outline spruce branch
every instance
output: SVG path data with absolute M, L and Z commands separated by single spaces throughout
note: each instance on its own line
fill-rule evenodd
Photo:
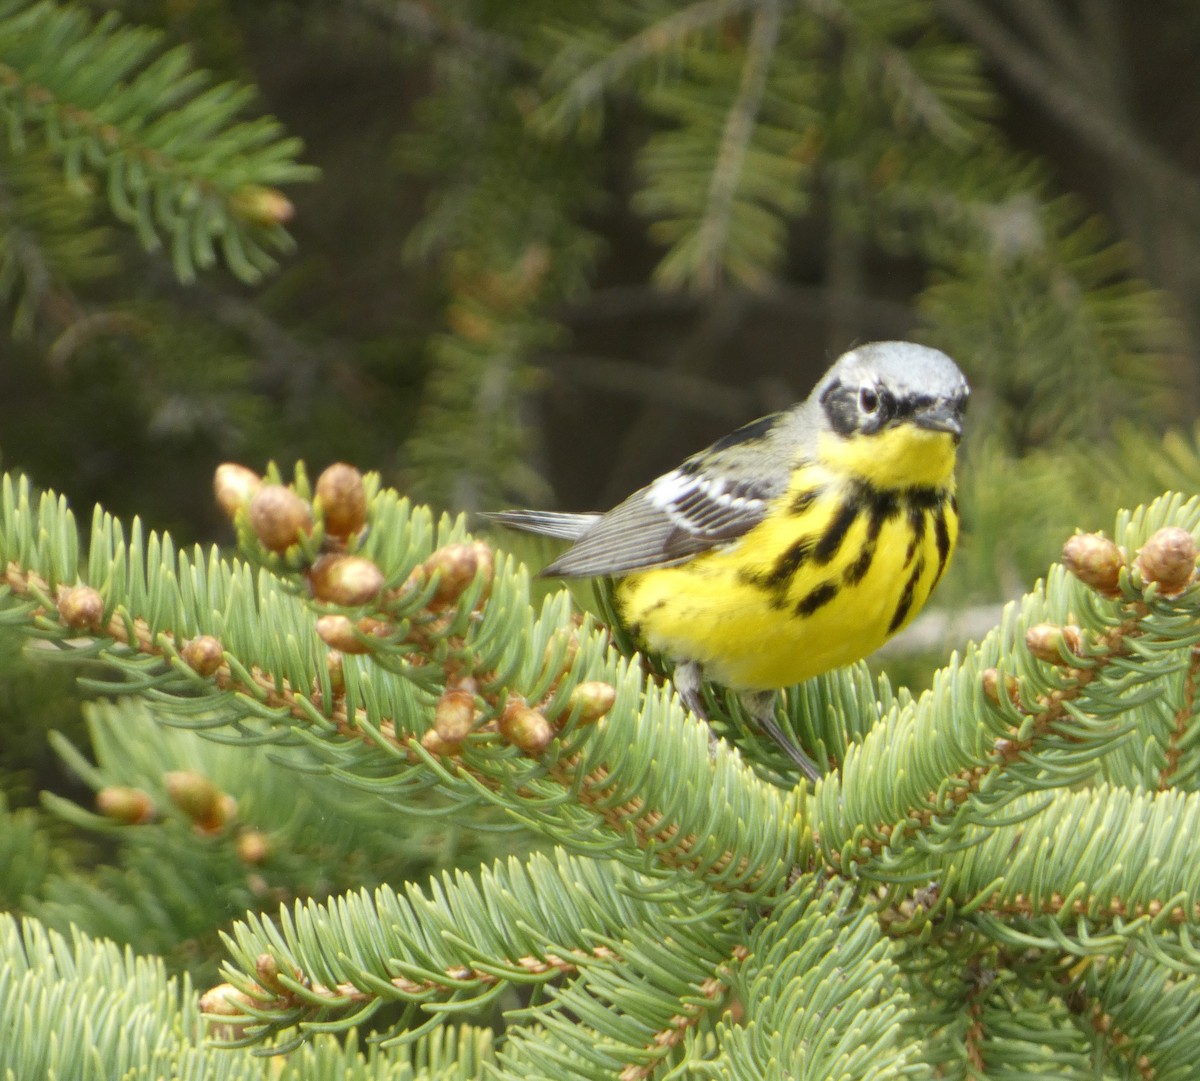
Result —
M 240 120 L 252 93 L 232 84 L 211 85 L 208 75 L 192 68 L 183 48 L 162 52 L 160 32 L 121 26 L 112 14 L 93 21 L 81 9 L 45 2 L 10 0 L 0 12 L 0 110 L 14 148 L 19 151 L 35 141 L 61 162 L 69 185 L 78 186 L 89 172 L 103 180 L 112 211 L 133 227 L 148 250 L 168 245 L 177 275 L 185 281 L 214 263 L 219 250 L 234 275 L 251 282 L 273 265 L 272 252 L 286 250 L 290 241 L 283 227 L 293 208 L 276 186 L 313 178 L 311 169 L 296 163 L 299 141 L 285 136 L 274 119 Z
M 557 61 L 547 66 L 548 82 L 552 85 L 562 77 L 566 83 L 537 114 L 536 122 L 549 131 L 571 124 L 634 69 L 683 48 L 699 34 L 716 26 L 729 18 L 761 7 L 756 0 L 697 0 L 681 9 L 648 21 L 624 40 L 605 50 L 612 43 L 601 38 L 596 49 L 600 57 L 580 70 L 578 54 L 579 42 L 571 39 Z M 770 0 L 766 7 L 776 8 L 775 0 Z
M 970 0 L 938 0 L 938 8 L 947 19 L 986 50 L 1019 86 L 1034 97 L 1073 132 L 1114 164 L 1136 176 L 1158 197 L 1168 200 L 1194 228 L 1200 225 L 1200 186 L 1193 177 L 1111 114 L 1097 108 L 1087 95 L 1062 78 L 983 6 Z
M 0 1068 L 10 1077 L 69 1077 L 83 1081 L 99 1081 L 119 1077 L 134 1081 L 159 1081 L 162 1077 L 203 1078 L 210 1081 L 402 1081 L 418 1076 L 433 1081 L 475 1081 L 495 1059 L 491 1030 L 443 1026 L 436 1034 L 383 1056 L 377 1050 L 361 1051 L 356 1033 L 343 1040 L 319 1035 L 287 1059 L 258 1056 L 214 1047 L 206 1038 L 190 981 L 168 976 L 159 959 L 138 957 L 107 940 L 90 938 L 77 931 L 67 937 L 32 919 L 0 915 L 0 1027 Z
M 952 851 L 969 823 L 989 820 L 1019 795 L 1076 783 L 1096 774 L 1100 762 L 1132 729 L 1131 709 L 1190 663 L 1192 647 L 1200 640 L 1200 626 L 1176 613 L 1175 582 L 1147 578 L 1145 561 L 1120 575 L 1121 599 L 1105 601 L 1059 567 L 1051 574 L 1043 595 L 1029 595 L 1020 608 L 1020 623 L 1025 629 L 1023 648 L 1015 648 L 1017 610 L 1010 606 L 1003 624 L 957 667 L 940 674 L 931 693 L 917 703 L 891 710 L 862 741 L 848 749 L 840 777 L 823 780 L 814 798 L 813 829 L 823 855 L 835 869 L 886 867 L 893 876 L 909 854 L 921 849 Z M 1164 497 L 1119 530 L 1125 550 L 1148 552 L 1174 528 L 1195 529 L 1200 522 L 1200 504 Z M 873 802 L 872 793 L 883 794 L 869 778 L 886 775 L 904 780 L 885 789 L 892 800 L 904 789 L 913 793 L 911 803 Z M 1068 610 L 1083 618 L 1089 637 L 1061 629 Z M 1178 564 L 1189 583 L 1194 572 L 1194 544 L 1190 564 L 1185 550 Z M 959 723 L 943 729 L 936 721 L 950 710 Z

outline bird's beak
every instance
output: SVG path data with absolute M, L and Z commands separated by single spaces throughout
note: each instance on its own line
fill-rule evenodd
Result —
M 962 418 L 960 410 L 950 403 L 938 402 L 917 411 L 913 417 L 914 423 L 919 427 L 927 430 L 945 432 L 953 436 L 956 442 L 962 437 Z

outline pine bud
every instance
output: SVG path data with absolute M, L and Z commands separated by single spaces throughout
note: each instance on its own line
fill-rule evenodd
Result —
M 307 576 L 312 595 L 317 600 L 346 607 L 364 605 L 377 598 L 384 584 L 383 574 L 374 562 L 364 557 L 344 555 L 331 553 L 321 556 L 308 571 Z
M 436 608 L 448 607 L 456 602 L 463 592 L 471 586 L 478 575 L 484 578 L 484 587 L 481 597 L 486 596 L 490 590 L 494 566 L 494 558 L 491 550 L 484 542 L 476 541 L 445 546 L 432 554 L 421 567 L 425 581 L 436 575 L 437 584 L 429 607 Z
M 262 225 L 279 225 L 290 221 L 294 215 L 294 204 L 278 189 L 255 184 L 246 184 L 236 190 L 231 196 L 229 202 L 231 211 L 243 220 Z
M 467 737 L 473 729 L 475 720 L 475 706 L 474 697 L 469 691 L 457 689 L 446 691 L 439 700 L 435 709 L 434 728 L 442 741 L 447 744 L 460 745 Z
M 224 463 L 217 468 L 214 477 L 214 493 L 217 501 L 223 512 L 230 520 L 234 519 L 238 510 L 250 502 L 262 486 L 262 479 L 257 473 L 236 463 Z
M 207 777 L 194 771 L 181 770 L 166 773 L 163 778 L 165 787 L 170 798 L 185 815 L 194 821 L 205 819 L 216 813 L 216 809 L 220 794 L 215 784 Z
M 1059 626 L 1043 622 L 1028 629 L 1025 638 L 1026 646 L 1034 657 L 1047 663 L 1058 665 L 1067 665 L 1070 659 L 1064 659 L 1064 653 L 1079 656 L 1082 652 L 1082 634 L 1079 628 L 1071 625 Z
M 157 811 L 150 795 L 139 789 L 128 786 L 108 786 L 98 791 L 96 800 L 99 813 L 115 821 L 130 825 L 144 824 L 153 820 Z
M 564 673 L 570 670 L 579 652 L 580 646 L 578 633 L 574 629 L 558 628 L 551 635 L 544 652 L 544 660 L 547 664 L 552 658 L 559 647 L 559 643 L 565 639 L 566 643 L 560 670 Z
M 531 756 L 539 755 L 549 746 L 554 736 L 554 730 L 547 719 L 539 712 L 531 709 L 523 703 L 517 701 L 509 703 L 501 715 L 498 723 L 499 731 L 505 740 Z
M 266 833 L 256 829 L 246 829 L 239 834 L 235 843 L 235 850 L 238 857 L 243 863 L 250 865 L 258 865 L 264 862 L 271 853 L 271 843 Z
M 1119 577 L 1125 562 L 1124 555 L 1115 543 L 1099 534 L 1077 533 L 1065 542 L 1062 554 L 1062 561 L 1069 571 L 1082 582 L 1104 596 L 1111 598 L 1120 597 Z
M 446 741 L 438 732 L 436 728 L 431 728 L 425 732 L 420 741 L 422 747 L 432 755 L 439 757 L 457 757 L 461 752 L 461 744 Z
M 315 492 L 321 503 L 326 533 L 332 537 L 345 538 L 357 533 L 365 525 L 367 514 L 367 502 L 362 473 L 354 466 L 344 463 L 335 463 L 324 470 L 317 480 Z
M 999 670 L 993 667 L 984 670 L 982 674 L 982 685 L 984 693 L 991 701 L 997 705 L 1001 704 L 1001 685 L 1010 704 L 1020 709 L 1019 682 L 1015 676 L 1006 673 L 1002 680 Z
M 78 585 L 61 592 L 57 606 L 60 617 L 65 624 L 73 629 L 95 631 L 99 629 L 104 615 L 104 603 L 100 593 L 90 586 Z
M 256 957 L 255 969 L 258 984 L 265 989 L 281 997 L 289 995 L 288 989 L 280 982 L 280 968 L 277 960 L 269 954 L 263 953 Z
M 1158 530 L 1150 537 L 1138 553 L 1137 567 L 1146 582 L 1158 584 L 1160 593 L 1164 598 L 1172 599 L 1182 594 L 1193 581 L 1196 569 L 1197 545 L 1190 532 L 1180 527 L 1170 526 Z
M 204 1015 L 224 1017 L 245 1017 L 245 1007 L 260 1005 L 252 998 L 232 984 L 224 983 L 209 989 L 199 998 L 199 1009 Z
M 369 639 L 373 637 L 385 637 L 394 630 L 391 624 L 369 617 L 365 617 L 355 622 L 345 616 L 333 614 L 319 617 L 316 622 L 316 630 L 319 637 L 332 648 L 344 654 L 362 655 L 372 652 L 372 646 Z
M 235 820 L 237 811 L 237 802 L 235 798 L 227 793 L 219 793 L 210 813 L 205 817 L 193 820 L 193 826 L 197 833 L 207 836 L 214 835 L 222 832 Z
M 201 676 L 208 677 L 216 673 L 224 663 L 224 653 L 221 641 L 215 637 L 208 635 L 201 635 L 188 641 L 180 652 L 184 662 Z
M 333 695 L 339 697 L 345 693 L 345 678 L 343 653 L 336 649 L 331 649 L 326 656 L 326 666 L 329 678 L 330 688 Z
M 577 717 L 580 723 L 592 723 L 604 716 L 611 710 L 616 698 L 616 689 L 609 684 L 601 681 L 586 681 L 576 686 L 570 696 L 569 705 L 572 710 L 578 709 Z
M 300 540 L 302 535 L 312 532 L 311 510 L 308 504 L 287 486 L 271 484 L 261 487 L 251 500 L 249 512 L 251 526 L 264 547 L 271 551 L 282 553 Z

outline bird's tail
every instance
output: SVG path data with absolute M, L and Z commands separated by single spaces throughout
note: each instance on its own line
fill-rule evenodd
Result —
M 487 518 L 502 525 L 525 532 L 571 541 L 576 541 L 600 520 L 601 515 L 520 509 L 485 514 Z

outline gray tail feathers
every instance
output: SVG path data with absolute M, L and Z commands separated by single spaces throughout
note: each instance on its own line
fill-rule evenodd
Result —
M 576 541 L 601 519 L 601 515 L 531 510 L 511 510 L 485 514 L 487 518 L 502 525 L 525 532 L 571 541 Z

